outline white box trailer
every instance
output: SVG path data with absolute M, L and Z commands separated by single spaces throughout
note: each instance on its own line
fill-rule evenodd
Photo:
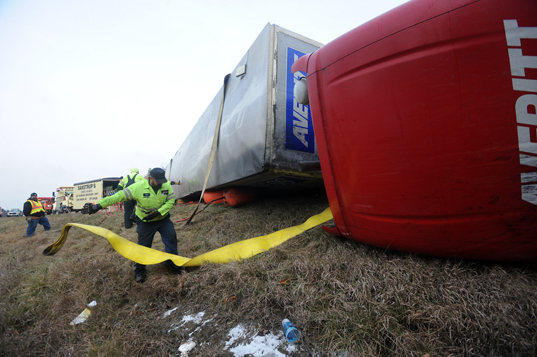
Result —
M 291 66 L 300 56 L 317 50 L 322 44 L 277 26 L 268 23 L 232 72 L 227 83 L 220 128 L 218 145 L 211 173 L 208 180 L 207 189 L 235 186 L 250 186 L 266 188 L 299 188 L 324 187 L 320 167 L 315 171 L 306 171 L 300 168 L 319 161 L 309 107 L 299 104 L 293 97 L 294 83 L 301 73 L 291 74 Z M 224 85 L 212 101 L 169 163 L 165 173 L 173 185 L 176 198 L 198 197 L 203 187 L 222 98 Z
M 102 178 L 83 182 L 75 183 L 74 186 L 73 195 L 74 199 L 73 210 L 77 212 L 83 209 L 84 205 L 88 203 L 96 204 L 100 200 L 105 197 L 113 194 L 117 191 L 117 187 L 122 177 L 109 177 L 107 178 Z

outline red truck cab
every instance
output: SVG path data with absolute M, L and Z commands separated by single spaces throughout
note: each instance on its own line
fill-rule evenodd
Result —
M 52 214 L 54 201 L 54 197 L 38 197 L 38 201 L 41 202 L 42 205 L 45 210 L 46 214 Z
M 458 0 L 444 1 L 412 0 L 354 29 L 294 63 L 292 71 L 306 78 L 307 95 L 294 92 L 311 111 L 323 177 L 336 226 L 330 232 L 355 240 L 384 248 L 443 257 L 508 261 L 533 263 L 537 258 L 537 0 Z

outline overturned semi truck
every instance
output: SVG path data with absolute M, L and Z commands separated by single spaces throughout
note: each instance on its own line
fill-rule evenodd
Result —
M 325 186 L 336 227 L 325 229 L 334 234 L 383 248 L 442 257 L 508 261 L 537 264 L 537 0 L 468 0 L 446 1 L 412 0 L 358 27 L 295 62 L 292 70 L 307 74 L 307 83 L 297 86 L 297 98 L 307 98 L 311 109 Z
M 228 77 L 226 84 L 221 88 L 176 153 L 166 168 L 166 175 L 172 183 L 177 198 L 198 198 L 203 188 L 219 116 L 221 120 L 219 125 L 218 144 L 215 152 L 214 161 L 206 189 L 213 189 L 238 186 L 255 187 L 266 190 L 293 190 L 322 188 L 323 184 L 311 116 L 309 107 L 298 103 L 293 96 L 294 84 L 302 74 L 291 74 L 291 67 L 298 58 L 319 48 L 321 44 L 275 25 L 267 24 L 249 49 Z

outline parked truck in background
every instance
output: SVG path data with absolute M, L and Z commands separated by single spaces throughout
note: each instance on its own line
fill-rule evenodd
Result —
M 95 204 L 104 197 L 109 196 L 117 192 L 117 187 L 122 177 L 109 177 L 107 178 L 102 178 L 83 182 L 75 183 L 73 193 L 73 210 L 77 212 L 82 210 L 85 204 L 88 203 Z M 109 209 L 113 210 L 113 207 Z
M 42 205 L 47 215 L 48 214 L 52 214 L 54 202 L 55 202 L 55 198 L 53 197 L 38 197 L 38 201 L 41 202 Z
M 56 198 L 55 202 L 53 206 L 53 213 L 59 214 L 60 213 L 70 213 L 73 209 L 74 201 L 73 197 L 74 187 L 72 186 L 63 186 L 56 189 Z

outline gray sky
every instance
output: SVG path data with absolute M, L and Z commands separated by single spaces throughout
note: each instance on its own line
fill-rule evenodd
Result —
M 241 0 L 203 0 L 193 1 L 171 0 L 0 0 L 0 170 L 2 181 L 0 188 L 0 208 L 21 208 L 32 191 L 41 196 L 50 196 L 58 187 L 99 178 L 127 175 L 133 166 L 145 173 L 149 167 L 165 167 L 222 85 L 223 77 L 232 71 L 268 22 L 325 44 L 365 22 L 401 4 L 407 0 L 273 0 L 269 1 Z

